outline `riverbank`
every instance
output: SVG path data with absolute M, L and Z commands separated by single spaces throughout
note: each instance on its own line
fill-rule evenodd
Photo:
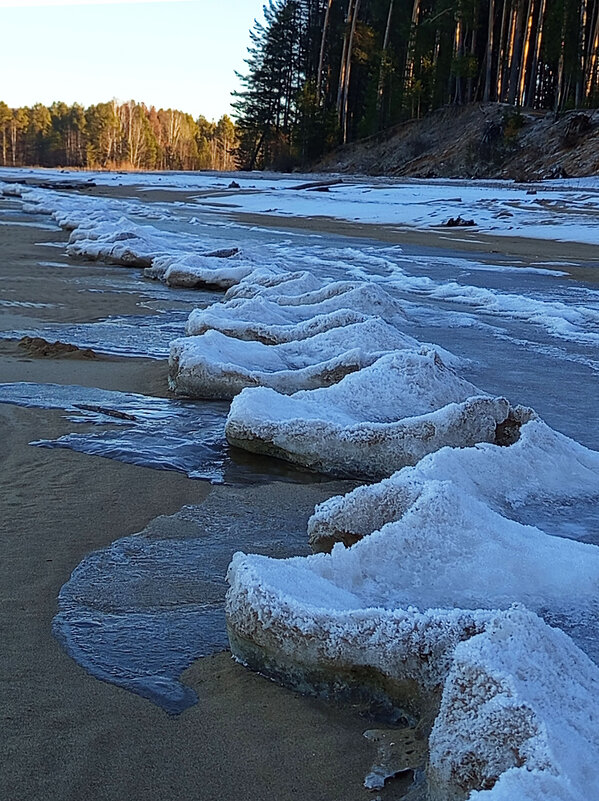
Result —
M 195 661 L 182 678 L 198 694 L 198 704 L 172 717 L 142 698 L 91 677 L 66 654 L 51 633 L 58 593 L 74 568 L 91 551 L 105 547 L 118 538 L 141 531 L 155 516 L 172 514 L 186 504 L 198 504 L 209 495 L 212 486 L 177 473 L 158 471 L 65 450 L 48 450 L 28 445 L 36 439 L 62 436 L 73 429 L 60 412 L 0 405 L 2 439 L 0 495 L 2 575 L 3 792 L 12 801 L 85 798 L 95 801 L 234 798 L 240 801 L 366 799 L 370 794 L 361 786 L 375 756 L 375 748 L 361 734 L 373 724 L 356 709 L 343 708 L 295 695 L 233 663 L 228 651 Z M 0 234 L 4 257 L 0 293 L 6 312 L 3 329 L 95 319 L 109 312 L 142 314 L 134 293 L 94 292 L 94 281 L 115 269 L 99 264 L 68 263 L 60 251 L 39 243 L 66 241 L 65 233 L 18 225 L 1 225 Z M 161 360 L 105 357 L 36 358 L 13 341 L 0 342 L 0 381 L 73 384 L 164 396 L 166 368 Z M 66 262 L 63 268 L 40 267 L 44 259 Z M 393 799 L 401 784 L 382 795 Z
M 185 536 L 220 547 L 219 593 L 232 549 L 278 556 L 306 551 L 305 522 L 316 501 L 350 489 L 310 483 L 314 476 L 283 475 L 288 484 L 274 482 L 275 464 L 258 465 L 246 454 L 242 472 L 227 474 L 240 485 L 216 489 L 172 472 L 161 472 L 64 450 L 43 450 L 27 444 L 74 431 L 59 412 L 0 406 L 0 426 L 4 434 L 2 502 L 6 559 L 3 627 L 7 640 L 5 673 L 8 789 L 12 798 L 134 799 L 193 798 L 365 800 L 372 796 L 361 786 L 376 753 L 362 733 L 379 725 L 361 708 L 335 706 L 296 696 L 239 668 L 226 652 L 197 660 L 180 678 L 200 700 L 173 718 L 140 697 L 91 677 L 65 654 L 50 634 L 60 589 L 90 552 L 101 550 L 95 587 L 105 602 L 118 597 L 118 580 L 134 589 L 125 598 L 177 597 L 206 598 L 199 569 L 187 585 L 175 568 L 166 582 L 147 555 L 158 540 L 167 558 L 174 543 L 188 566 Z M 166 205 L 167 193 L 148 198 L 143 188 L 120 187 L 119 195 L 154 203 L 153 209 L 125 209 L 136 220 L 154 219 L 162 230 L 176 229 L 211 241 L 223 235 L 270 262 L 340 278 L 378 278 L 406 304 L 406 330 L 423 341 L 438 342 L 464 358 L 475 384 L 530 404 L 556 418 L 559 430 L 577 421 L 576 437 L 593 436 L 586 425 L 594 410 L 586 342 L 594 337 L 592 312 L 584 304 L 594 302 L 589 251 L 575 264 L 570 244 L 566 263 L 557 263 L 555 243 L 544 239 L 530 255 L 501 250 L 509 236 L 495 237 L 498 256 L 476 231 L 423 230 L 312 217 L 294 218 L 260 214 L 241 216 L 229 206 L 219 216 L 192 202 L 199 192 L 176 195 L 177 210 Z M 11 211 L 0 224 L 0 244 L 6 254 L 0 291 L 4 331 L 51 330 L 88 348 L 88 332 L 70 326 L 119 314 L 111 347 L 123 337 L 123 319 L 134 316 L 136 353 L 143 352 L 148 329 L 153 337 L 167 308 L 176 310 L 151 359 L 78 353 L 47 356 L 14 340 L 0 342 L 0 381 L 56 382 L 166 397 L 164 353 L 169 339 L 179 334 L 191 304 L 208 303 L 222 295 L 173 289 L 141 280 L 140 272 L 94 262 L 68 260 L 62 250 L 67 237 L 45 217 L 18 214 L 18 201 L 8 201 Z M 84 568 L 70 584 L 76 615 L 92 596 Z M 193 513 L 162 517 L 207 499 L 208 525 L 188 533 Z M 77 646 L 101 650 L 104 622 L 93 632 L 84 611 L 75 626 L 88 625 Z M 404 797 L 408 779 L 391 782 L 380 794 L 383 801 Z M 152 533 L 140 547 L 121 540 L 141 530 L 149 523 Z M 267 537 L 256 544 L 235 535 L 261 529 Z M 551 347 L 555 320 L 569 322 L 558 330 L 560 349 Z M 202 442 L 202 424 L 193 419 L 192 441 Z M 575 393 L 563 393 L 564 365 Z M 137 608 L 119 606 L 117 613 L 132 619 Z M 379 247 L 376 240 L 403 244 L 402 249 Z M 107 329 L 95 330 L 95 343 L 104 343 Z M 200 567 L 205 565 L 200 546 L 193 555 Z M 569 277 L 580 269 L 580 286 Z M 108 575 L 106 593 L 100 583 Z

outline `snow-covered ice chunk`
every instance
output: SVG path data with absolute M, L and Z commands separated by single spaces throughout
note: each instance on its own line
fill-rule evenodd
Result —
M 530 612 L 512 609 L 516 602 L 547 618 L 564 611 L 573 620 L 589 610 L 597 622 L 599 579 L 599 547 L 554 537 L 506 518 L 450 482 L 429 481 L 405 515 L 347 549 L 338 543 L 330 553 L 282 560 L 236 553 L 228 572 L 227 621 L 232 652 L 239 661 L 288 685 L 315 693 L 357 692 L 433 721 L 443 697 L 431 740 L 431 784 L 438 800 L 466 798 L 469 791 L 488 789 L 503 772 L 512 768 L 545 771 L 571 782 L 577 750 L 583 754 L 574 787 L 599 790 L 596 688 L 599 670 L 564 633 L 551 630 Z
M 382 353 L 412 345 L 414 340 L 376 317 L 362 322 L 324 332 L 300 341 L 271 345 L 231 338 L 212 330 L 200 336 L 180 339 L 172 341 L 169 363 L 169 385 L 178 395 L 201 398 L 231 398 L 245 387 L 265 386 L 291 393 L 306 388 L 322 387 L 336 383 L 348 374 L 374 362 Z
M 517 518 L 520 508 L 532 503 L 537 507 L 551 508 L 561 502 L 576 510 L 578 503 L 592 499 L 599 503 L 599 453 L 589 449 L 550 428 L 531 411 L 517 407 L 512 416 L 512 422 L 516 429 L 521 424 L 520 430 L 511 435 L 518 438 L 507 447 L 482 442 L 468 448 L 444 448 L 425 457 L 415 467 L 407 467 L 375 485 L 360 487 L 345 496 L 332 498 L 317 508 L 308 525 L 310 543 L 315 550 L 329 550 L 337 540 L 349 545 L 392 521 L 400 519 L 418 496 L 425 482 L 432 480 L 449 481 L 483 501 L 502 514 Z
M 275 298 L 259 296 L 243 300 L 232 300 L 215 304 L 205 309 L 197 309 L 191 312 L 185 332 L 190 335 L 200 335 L 211 329 L 241 339 L 252 339 L 268 344 L 277 344 L 302 339 L 333 328 L 362 321 L 371 316 L 377 316 L 393 325 L 406 318 L 400 304 L 379 285 L 364 282 L 318 302 L 304 304 L 288 303 L 285 295 Z
M 511 409 L 507 400 L 485 396 L 477 387 L 460 377 L 431 348 L 423 347 L 419 350 L 408 349 L 385 355 L 369 367 L 347 376 L 334 386 L 284 396 L 267 387 L 246 389 L 234 400 L 227 421 L 226 432 L 229 443 L 255 452 L 269 454 L 322 472 L 343 476 L 385 477 L 404 466 L 414 464 L 427 454 L 447 445 L 462 447 L 483 441 L 494 442 L 497 436 L 497 426 L 505 422 Z
M 327 577 L 314 570 L 314 560 L 329 555 L 319 555 L 281 560 L 238 552 L 233 556 L 227 576 L 230 585 L 226 601 L 227 628 L 233 656 L 247 666 L 292 687 L 308 692 L 342 696 L 356 693 L 402 709 L 417 719 L 437 708 L 444 680 L 449 670 L 453 651 L 459 641 L 483 630 L 490 613 L 483 611 L 394 609 L 370 608 L 350 584 L 345 585 L 332 563 Z
M 273 345 L 305 339 L 330 330 L 336 328 L 375 319 L 374 317 L 349 309 L 339 309 L 332 312 L 316 315 L 306 320 L 294 323 L 282 324 L 272 324 L 257 321 L 253 322 L 228 318 L 216 313 L 209 307 L 201 318 L 193 312 L 187 325 L 187 333 L 191 335 L 198 335 L 210 330 L 216 330 L 230 337 L 245 340 L 252 340 L 268 345 Z
M 168 254 L 173 247 L 173 240 L 178 240 L 179 249 L 183 249 L 183 238 L 163 232 L 151 226 L 140 226 L 123 217 L 116 221 L 105 221 L 89 227 L 81 224 L 72 232 L 67 247 L 67 254 L 74 258 L 83 258 L 106 261 L 124 266 L 149 267 L 156 256 Z
M 473 801 L 583 801 L 599 795 L 599 739 L 597 689 L 599 685 L 599 670 L 563 632 L 549 627 L 533 614 L 523 609 L 512 609 L 497 616 L 487 624 L 484 632 L 458 645 L 454 653 L 453 664 L 444 688 L 441 705 L 430 739 L 430 760 L 428 768 L 429 798 L 440 801 L 467 797 Z
M 12 183 L 0 181 L 0 194 L 6 197 L 21 197 L 24 192 L 26 191 L 26 187 L 22 184 L 18 183 Z
M 508 520 L 449 482 L 429 482 L 401 521 L 391 523 L 347 549 L 338 543 L 330 553 L 279 561 L 264 556 L 236 554 L 229 571 L 228 615 L 234 653 L 243 661 L 263 660 L 274 672 L 285 673 L 287 661 L 307 680 L 311 671 L 328 673 L 331 683 L 353 669 L 369 666 L 379 672 L 392 689 L 395 682 L 413 681 L 427 693 L 443 684 L 449 670 L 456 643 L 483 629 L 493 611 L 519 602 L 544 615 L 564 609 L 575 618 L 576 610 L 593 609 L 596 617 L 599 585 L 599 547 L 550 536 L 539 530 Z
M 160 279 L 170 286 L 190 288 L 215 287 L 226 289 L 236 284 L 255 270 L 255 264 L 237 257 L 223 257 L 217 254 L 209 253 L 204 254 L 194 253 L 177 253 L 173 255 L 159 256 L 153 259 L 152 266 L 143 271 L 146 277 Z
M 234 298 L 251 298 L 257 295 L 276 296 L 282 295 L 297 296 L 322 288 L 324 280 L 307 271 L 283 272 L 274 275 L 271 269 L 258 268 L 237 285 L 228 290 L 225 296 L 225 300 L 230 300 Z

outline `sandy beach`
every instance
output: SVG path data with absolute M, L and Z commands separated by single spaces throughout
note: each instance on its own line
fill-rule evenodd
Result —
M 2 796 L 11 801 L 73 800 L 234 799 L 253 801 L 359 801 L 373 796 L 361 786 L 375 755 L 375 747 L 361 735 L 376 724 L 358 708 L 344 707 L 296 695 L 236 665 L 227 651 L 195 662 L 183 678 L 198 694 L 198 704 L 172 717 L 146 700 L 90 676 L 65 653 L 51 633 L 60 588 L 83 557 L 121 537 L 142 530 L 154 517 L 173 513 L 185 504 L 199 504 L 211 491 L 211 485 L 171 472 L 158 471 L 64 450 L 45 450 L 27 444 L 41 437 L 56 437 L 73 429 L 60 412 L 0 405 L 0 428 L 2 432 L 0 500 L 2 551 Z M 61 251 L 37 243 L 67 241 L 64 232 L 4 224 L 0 227 L 3 279 L 0 297 L 12 303 L 3 308 L 3 330 L 46 323 L 89 320 L 111 313 L 141 313 L 132 294 L 92 293 L 94 277 L 114 268 L 88 263 L 82 284 L 80 264 L 52 270 L 38 266 L 41 260 L 67 261 Z M 165 364 L 159 360 L 68 356 L 61 358 L 36 357 L 13 341 L 0 343 L 0 380 L 75 384 L 158 395 L 166 394 Z M 400 798 L 407 784 L 397 779 L 380 794 L 383 799 Z M 35 307 L 17 304 L 25 302 L 53 305 Z

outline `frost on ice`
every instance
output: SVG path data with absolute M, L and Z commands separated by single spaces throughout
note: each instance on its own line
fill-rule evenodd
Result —
M 553 744 L 573 740 L 572 755 L 582 745 L 599 710 L 591 690 L 599 678 L 597 666 L 564 634 L 549 628 L 532 611 L 549 618 L 556 615 L 574 622 L 584 613 L 598 620 L 599 550 L 596 546 L 559 538 L 505 518 L 452 482 L 430 480 L 400 520 L 388 524 L 348 549 L 337 543 L 331 553 L 281 560 L 237 553 L 230 566 L 227 617 L 232 651 L 238 660 L 289 685 L 313 692 L 361 691 L 383 702 L 397 703 L 419 720 L 435 721 L 430 747 L 430 799 L 466 798 L 470 790 L 490 788 L 506 770 L 536 770 L 569 780 L 572 765 Z M 599 775 L 589 772 L 598 755 L 599 736 L 595 733 L 580 755 L 587 776 L 579 779 L 579 787 L 596 787 Z M 513 603 L 525 604 L 531 611 L 512 609 Z
M 260 342 L 241 340 L 211 330 L 200 336 L 182 338 L 172 342 L 169 363 L 169 384 L 176 394 L 197 398 L 231 398 L 245 387 L 265 386 L 287 393 L 331 385 L 339 381 L 346 375 L 373 363 L 382 353 L 413 345 L 414 340 L 378 318 L 370 318 L 365 321 L 326 331 L 305 339 L 276 345 L 266 345 Z
M 553 430 L 529 410 L 517 407 L 512 415 L 514 425 L 522 424 L 515 441 L 506 448 L 483 442 L 469 448 L 444 448 L 425 457 L 415 467 L 407 467 L 375 485 L 360 487 L 348 495 L 335 497 L 318 506 L 308 525 L 310 543 L 315 550 L 328 550 L 338 541 L 349 545 L 403 516 L 418 497 L 427 480 L 448 481 L 507 517 L 518 519 L 520 509 L 530 504 L 550 509 L 560 502 L 575 510 L 581 502 L 599 501 L 599 454 Z
M 323 290 L 324 281 L 308 271 L 302 271 L 273 273 L 269 268 L 258 269 L 236 286 L 229 289 L 225 295 L 227 301 L 236 298 L 251 298 L 259 295 L 271 297 L 275 299 L 282 295 L 289 297 L 296 296 L 299 300 L 301 296 L 315 291 L 320 297 L 314 297 L 310 300 L 304 298 L 300 303 L 314 303 L 329 296 L 325 294 L 319 295 Z
M 236 284 L 255 270 L 255 264 L 240 258 L 229 250 L 215 251 L 204 253 L 181 253 L 174 255 L 165 255 L 153 257 L 152 266 L 143 271 L 146 277 L 162 280 L 169 286 L 198 289 L 203 287 L 227 289 Z
M 248 275 L 255 269 L 255 265 L 239 258 L 233 249 L 214 250 L 210 243 L 188 235 L 165 232 L 152 226 L 135 224 L 123 217 L 115 221 L 100 221 L 95 224 L 83 223 L 72 231 L 66 251 L 70 257 L 100 260 L 119 265 L 145 268 L 146 277 L 162 279 L 169 285 L 196 288 L 205 286 L 227 288 Z
M 563 632 L 549 627 L 533 614 L 523 609 L 512 609 L 494 617 L 487 625 L 484 632 L 458 645 L 454 652 L 452 666 L 444 687 L 440 709 L 430 737 L 430 760 L 428 768 L 429 794 L 438 799 L 465 798 L 471 789 L 480 790 L 468 796 L 473 801 L 584 801 L 596 796 L 599 786 L 599 738 L 597 693 L 599 669 Z
M 510 405 L 505 399 L 489 397 L 444 364 L 437 352 L 427 347 L 415 350 L 407 348 L 379 358 L 373 365 L 345 377 L 336 385 L 286 396 L 266 387 L 246 389 L 233 401 L 226 425 L 226 435 L 231 444 L 256 452 L 276 456 L 321 472 L 343 476 L 384 477 L 406 465 L 414 464 L 425 455 L 447 445 L 462 447 L 481 442 L 496 442 L 498 428 L 508 420 Z
M 236 338 L 256 340 L 265 344 L 277 344 L 306 338 L 330 329 L 362 321 L 375 315 L 394 326 L 405 318 L 401 305 L 382 288 L 369 282 L 344 282 L 329 284 L 327 297 L 314 302 L 312 292 L 298 296 L 278 295 L 274 297 L 262 295 L 244 299 L 234 299 L 214 304 L 206 309 L 196 309 L 190 314 L 186 331 L 188 335 L 200 335 L 212 329 Z

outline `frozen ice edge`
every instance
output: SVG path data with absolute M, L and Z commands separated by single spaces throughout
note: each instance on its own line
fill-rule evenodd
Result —
M 424 731 L 432 730 L 427 775 L 430 801 L 469 798 L 542 801 L 588 799 L 599 789 L 597 707 L 598 668 L 564 632 L 552 628 L 523 606 L 509 607 L 516 600 L 547 616 L 589 608 L 596 625 L 598 615 L 599 557 L 598 547 L 561 539 L 505 518 L 486 504 L 506 494 L 514 503 L 540 490 L 549 496 L 570 491 L 574 497 L 599 491 L 599 455 L 549 429 L 536 418 L 522 426 L 523 442 L 503 448 L 485 444 L 469 449 L 445 449 L 378 485 L 357 488 L 348 496 L 330 499 L 317 509 L 317 519 L 352 525 L 362 538 L 349 549 L 338 543 L 330 553 L 281 561 L 236 553 L 230 567 L 227 620 L 233 654 L 245 664 L 299 690 L 323 694 L 366 695 L 391 707 L 398 704 L 414 716 Z M 453 484 L 460 460 L 470 468 Z M 472 485 L 485 488 L 486 498 L 473 495 Z M 528 451 L 532 463 L 521 472 Z

